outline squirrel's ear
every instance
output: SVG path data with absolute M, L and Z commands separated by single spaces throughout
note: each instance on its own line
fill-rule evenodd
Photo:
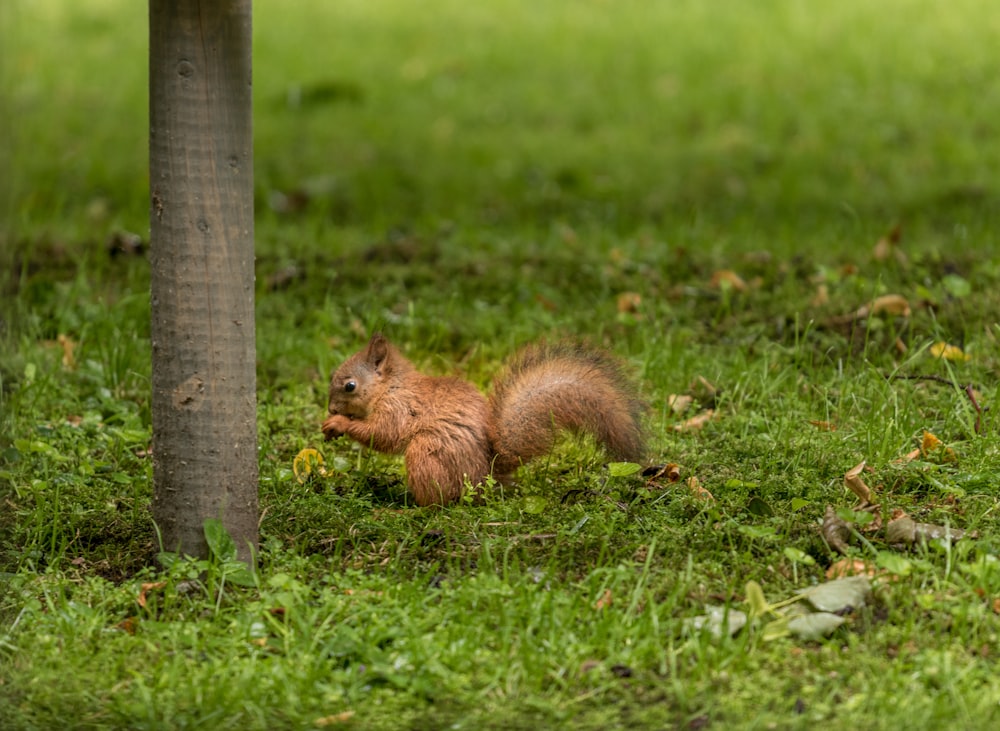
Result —
M 388 349 L 389 345 L 387 339 L 380 333 L 377 332 L 372 335 L 370 340 L 366 349 L 366 361 L 377 369 L 384 362 L 388 354 Z

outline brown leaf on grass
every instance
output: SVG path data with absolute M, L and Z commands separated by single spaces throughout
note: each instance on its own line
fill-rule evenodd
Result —
M 687 410 L 694 402 L 694 397 L 686 394 L 671 394 L 667 396 L 666 403 L 671 412 L 675 414 L 680 414 Z
M 731 270 L 718 270 L 713 273 L 710 283 L 711 287 L 717 289 L 727 288 L 739 292 L 745 292 L 748 288 L 747 283 L 737 274 Z
M 705 501 L 714 502 L 714 496 L 705 488 L 700 483 L 700 482 L 696 476 L 690 476 L 687 481 L 687 485 L 693 497 Z
M 642 472 L 643 477 L 647 478 L 647 486 L 654 486 L 662 480 L 664 480 L 669 483 L 675 483 L 679 481 L 680 477 L 680 469 L 678 464 L 674 463 L 665 463 L 667 464 L 655 465 L 645 468 Z
M 879 239 L 873 249 L 872 256 L 875 261 L 884 262 L 891 258 L 895 258 L 900 264 L 907 264 L 907 257 L 900 247 L 902 235 L 902 230 L 901 225 L 897 224 L 886 235 Z
M 827 431 L 832 432 L 837 430 L 836 425 L 831 422 L 818 420 L 809 420 L 809 424 L 815 427 L 821 431 Z
M 820 283 L 817 287 L 816 293 L 810 302 L 811 307 L 820 307 L 826 305 L 829 301 L 829 294 L 827 285 L 824 283 Z
M 871 490 L 859 476 L 866 466 L 866 461 L 863 461 L 844 474 L 844 480 L 845 484 L 859 499 L 863 507 L 872 504 L 872 494 Z
M 905 297 L 895 294 L 890 294 L 881 296 L 872 301 L 867 307 L 862 307 L 856 312 L 856 316 L 860 319 L 870 316 L 879 315 L 908 317 L 911 315 L 911 309 L 908 301 Z
M 617 296 L 616 303 L 617 312 L 620 314 L 626 314 L 639 315 L 642 299 L 641 294 L 634 292 L 622 292 Z
M 851 531 L 850 526 L 837 515 L 832 505 L 828 505 L 826 509 L 821 527 L 821 536 L 831 548 L 843 554 L 848 554 L 848 541 L 851 536 Z
M 856 311 L 843 315 L 830 317 L 825 321 L 825 325 L 834 329 L 851 329 L 858 323 L 877 315 L 883 316 L 908 318 L 911 314 L 911 309 L 907 299 L 901 295 L 889 294 L 877 298 L 871 302 L 860 307 Z
M 702 428 L 715 417 L 715 411 L 712 409 L 708 409 L 678 424 L 674 425 L 673 429 L 678 432 L 685 431 L 691 431 L 698 430 Z
M 133 617 L 128 617 L 115 625 L 115 629 L 121 630 L 129 635 L 135 635 L 138 628 L 139 621 L 139 617 L 131 616 Z
M 886 528 L 886 539 L 888 543 L 910 545 L 938 539 L 942 539 L 950 541 L 959 540 L 967 536 L 971 538 L 978 538 L 978 533 L 974 531 L 969 532 L 959 529 L 940 525 L 916 522 L 909 515 L 899 510 L 894 518 L 890 521 Z
M 610 589 L 606 589 L 598 599 L 595 604 L 595 609 L 598 611 L 602 611 L 613 604 L 613 596 Z
M 62 333 L 57 336 L 57 341 L 63 352 L 62 359 L 62 366 L 68 370 L 73 370 L 76 366 L 74 354 L 76 343 L 70 338 Z
M 141 583 L 140 592 L 137 598 L 137 602 L 141 608 L 145 608 L 147 605 L 147 595 L 149 591 L 162 589 L 166 586 L 166 582 L 162 581 L 158 582 Z
M 832 579 L 843 578 L 848 576 L 859 575 L 865 575 L 871 577 L 875 576 L 878 572 L 877 568 L 865 560 L 845 558 L 837 561 L 830 565 L 826 572 L 826 579 Z
M 355 711 L 351 710 L 347 710 L 340 713 L 314 719 L 313 723 L 315 726 L 322 727 L 349 723 L 355 715 Z

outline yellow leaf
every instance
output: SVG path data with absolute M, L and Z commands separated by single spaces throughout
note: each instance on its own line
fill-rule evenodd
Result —
M 925 455 L 939 448 L 942 444 L 941 440 L 932 433 L 924 430 L 921 445 L 921 452 Z
M 303 484 L 307 481 L 314 471 L 321 477 L 326 476 L 327 472 L 324 466 L 324 460 L 321 454 L 316 450 L 311 448 L 307 448 L 300 451 L 293 460 L 293 471 L 298 483 Z
M 972 358 L 960 348 L 943 342 L 937 342 L 930 346 L 929 353 L 936 358 L 942 358 L 946 360 L 965 362 Z
M 928 457 L 932 453 L 942 450 L 941 455 L 936 458 L 942 461 L 949 462 L 957 461 L 957 456 L 952 448 L 944 446 L 941 440 L 932 433 L 924 430 L 920 449 L 924 457 Z

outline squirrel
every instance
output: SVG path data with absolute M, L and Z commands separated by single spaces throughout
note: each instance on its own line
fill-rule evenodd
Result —
M 641 461 L 645 451 L 640 419 L 644 407 L 618 361 L 607 352 L 569 343 L 529 345 L 512 358 L 495 381 L 488 400 L 474 385 L 459 378 L 422 375 L 381 333 L 374 333 L 365 348 L 348 358 L 331 376 L 327 417 L 321 426 L 326 440 L 346 435 L 364 445 L 384 453 L 405 454 L 408 486 L 418 506 L 445 505 L 461 498 L 465 485 L 480 486 L 491 473 L 502 484 L 519 466 L 551 450 L 560 429 L 589 433 L 618 461 Z

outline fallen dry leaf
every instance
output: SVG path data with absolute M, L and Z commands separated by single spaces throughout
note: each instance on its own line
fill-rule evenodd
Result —
M 821 431 L 828 431 L 832 432 L 837 430 L 836 425 L 832 423 L 827 421 L 815 420 L 810 420 L 808 423 Z
M 634 292 L 623 292 L 618 295 L 616 302 L 617 311 L 621 314 L 639 314 L 642 299 L 641 294 Z
M 705 501 L 714 502 L 714 496 L 705 488 L 700 483 L 700 482 L 696 476 L 690 476 L 687 481 L 687 485 L 693 497 Z
M 58 334 L 57 341 L 63 350 L 62 363 L 63 367 L 69 370 L 75 369 L 76 365 L 74 355 L 74 350 L 76 346 L 75 342 L 67 336 L 63 334 Z
M 932 357 L 957 362 L 965 362 L 971 360 L 971 357 L 960 348 L 944 342 L 936 342 L 930 346 L 928 352 Z
M 606 589 L 601 596 L 595 603 L 595 610 L 602 611 L 613 604 L 613 596 L 610 589 Z
M 711 287 L 716 289 L 729 288 L 739 292 L 745 292 L 748 288 L 747 283 L 737 274 L 731 270 L 719 270 L 713 273 L 710 283 Z
M 936 435 L 925 430 L 922 437 L 920 451 L 925 458 L 932 456 L 932 455 L 945 462 L 957 462 L 957 456 L 953 449 L 946 447 Z
M 305 448 L 300 451 L 293 460 L 293 472 L 299 484 L 305 484 L 314 472 L 321 477 L 327 476 L 327 471 L 324 465 L 324 460 L 321 454 L 315 449 L 309 448 Z
M 694 397 L 689 395 L 681 394 L 669 394 L 666 401 L 667 405 L 673 413 L 678 414 L 682 413 L 687 410 L 694 402 Z
M 158 582 L 141 583 L 140 592 L 137 598 L 137 602 L 141 608 L 145 608 L 147 605 L 147 594 L 149 591 L 162 589 L 166 586 L 166 582 L 162 581 Z
M 883 262 L 887 260 L 891 257 L 896 259 L 901 264 L 907 264 L 907 257 L 900 247 L 902 235 L 902 228 L 897 223 L 886 235 L 879 239 L 873 249 L 872 256 L 875 261 Z
M 873 502 L 871 490 L 859 476 L 866 466 L 866 461 L 863 461 L 844 474 L 844 480 L 845 484 L 859 499 L 863 507 L 869 505 Z
M 313 721 L 314 725 L 321 727 L 343 724 L 349 722 L 355 714 L 355 711 L 351 710 L 347 710 L 340 713 L 318 718 Z
M 841 328 L 852 326 L 856 323 L 876 315 L 891 316 L 899 316 L 907 318 L 911 315 L 911 307 L 904 296 L 893 294 L 889 294 L 877 298 L 871 302 L 860 307 L 855 311 L 845 315 L 831 317 L 826 321 L 827 325 L 836 328 Z
M 665 479 L 668 483 L 676 483 L 680 478 L 680 469 L 678 464 L 674 463 L 667 463 L 660 465 L 655 465 L 648 467 L 642 471 L 642 475 L 647 478 L 647 485 L 651 486 L 657 484 L 661 479 Z
M 715 418 L 715 413 L 713 409 L 708 409 L 700 413 L 673 427 L 675 431 L 691 431 L 701 429 L 706 424 Z
M 120 630 L 130 635 L 135 635 L 138 627 L 139 619 L 140 618 L 132 616 L 125 619 L 115 625 L 115 628 Z
M 831 548 L 843 554 L 848 553 L 848 541 L 851 536 L 851 531 L 850 526 L 837 515 L 832 505 L 827 505 L 823 521 L 821 525 L 821 536 Z
M 908 544 L 923 543 L 931 540 L 942 539 L 951 541 L 961 539 L 967 536 L 974 538 L 978 535 L 975 531 L 969 532 L 960 529 L 925 523 L 918 523 L 905 513 L 902 513 L 889 522 L 886 528 L 886 541 L 891 544 Z
M 816 293 L 810 302 L 811 307 L 820 307 L 827 304 L 829 301 L 829 294 L 827 285 L 824 283 L 820 283 L 817 287 Z
M 907 299 L 901 295 L 889 294 L 876 298 L 868 307 L 868 313 L 861 314 L 865 307 L 860 308 L 857 314 L 859 319 L 871 315 L 883 315 L 909 317 L 911 314 L 911 309 Z
M 826 572 L 826 578 L 833 579 L 856 575 L 865 575 L 871 577 L 875 576 L 878 572 L 877 568 L 871 564 L 863 560 L 846 558 L 837 561 L 830 565 Z

